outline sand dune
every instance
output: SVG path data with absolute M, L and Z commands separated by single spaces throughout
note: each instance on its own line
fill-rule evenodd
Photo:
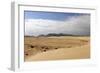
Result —
M 89 37 L 71 37 L 55 38 L 46 38 L 42 37 L 42 38 L 24 37 L 26 38 L 25 41 L 25 54 L 24 58 L 25 56 L 25 61 L 34 61 L 49 60 L 54 60 L 69 59 L 83 59 L 90 58 L 90 46 Z
M 89 45 L 86 45 L 84 46 L 72 48 L 68 48 L 64 49 L 66 48 L 61 48 L 57 50 L 49 51 L 36 54 L 38 55 L 32 56 L 29 57 L 29 59 L 28 57 L 26 61 L 30 61 L 41 60 L 51 60 L 64 59 L 79 59 L 90 58 L 90 54 Z

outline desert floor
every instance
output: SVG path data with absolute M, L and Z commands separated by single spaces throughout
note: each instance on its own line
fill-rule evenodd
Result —
M 82 36 L 77 37 L 79 36 L 64 36 L 60 37 L 24 37 L 24 57 L 25 61 L 35 61 L 50 60 L 56 60 L 71 59 L 85 59 L 90 58 L 90 37 L 84 36 L 80 37 Z

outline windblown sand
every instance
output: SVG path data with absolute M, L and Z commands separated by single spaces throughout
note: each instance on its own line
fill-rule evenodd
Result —
M 90 58 L 90 37 L 84 36 L 85 37 L 78 36 L 80 37 L 76 36 L 63 36 L 61 37 L 25 37 L 24 42 L 24 57 L 25 61 L 35 61 L 50 60 L 56 60 L 71 59 L 85 59 Z

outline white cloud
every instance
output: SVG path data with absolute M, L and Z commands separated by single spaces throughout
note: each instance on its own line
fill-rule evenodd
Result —
M 36 36 L 41 34 L 56 33 L 63 33 L 70 34 L 87 35 L 90 33 L 90 16 L 88 15 L 83 15 L 81 16 L 75 16 L 69 19 L 70 20 L 67 19 L 64 21 L 48 20 L 44 19 L 26 19 L 25 22 L 25 35 L 35 35 Z

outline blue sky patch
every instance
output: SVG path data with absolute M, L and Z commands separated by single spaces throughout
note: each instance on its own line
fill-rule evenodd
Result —
M 25 20 L 26 19 L 43 19 L 52 20 L 56 20 L 61 21 L 66 20 L 72 17 L 86 15 L 90 15 L 88 14 L 84 13 L 86 14 L 80 13 L 71 13 L 57 12 L 50 12 L 36 11 L 24 11 Z

